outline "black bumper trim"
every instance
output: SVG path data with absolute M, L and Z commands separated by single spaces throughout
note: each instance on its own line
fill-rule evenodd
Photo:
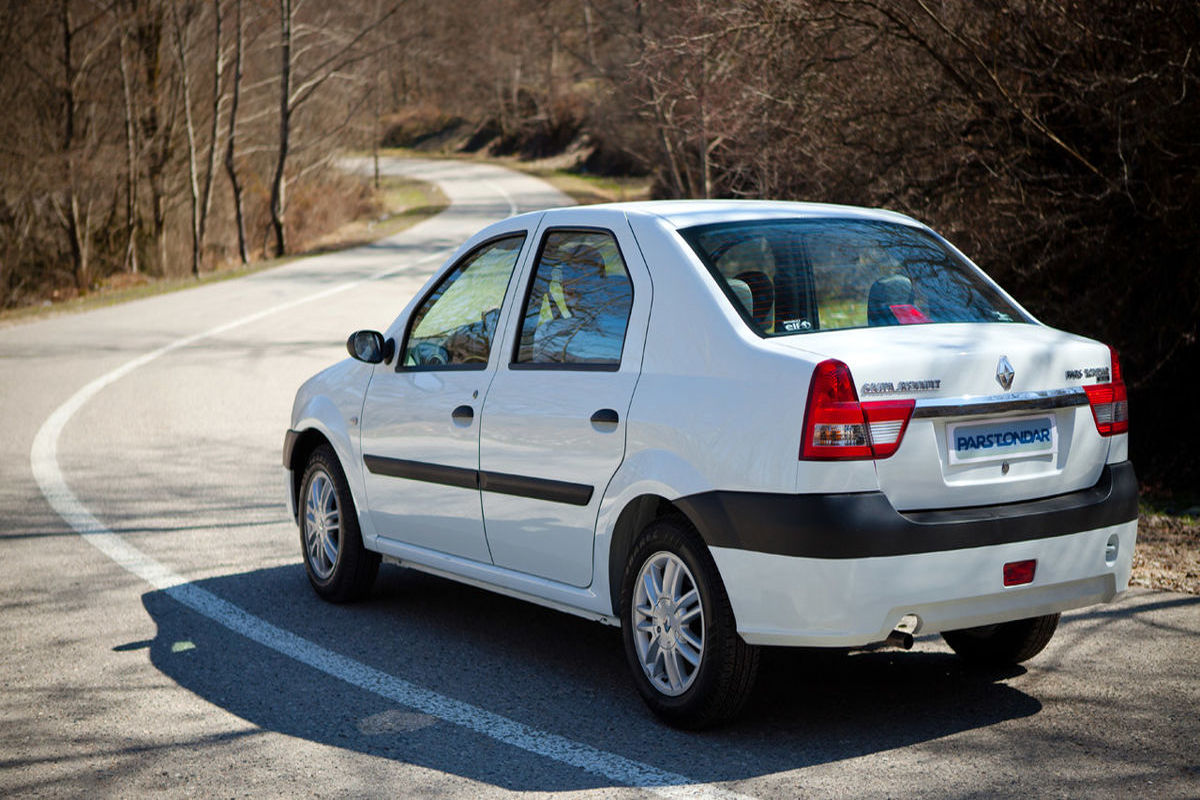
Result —
M 881 492 L 817 495 L 802 495 L 717 491 L 683 497 L 676 501 L 710 546 L 789 556 L 835 559 L 893 556 L 971 548 L 1068 535 L 1136 520 L 1138 489 L 1132 464 L 1128 461 L 1104 466 L 1096 485 L 1079 491 L 1031 501 L 965 508 L 898 512 Z

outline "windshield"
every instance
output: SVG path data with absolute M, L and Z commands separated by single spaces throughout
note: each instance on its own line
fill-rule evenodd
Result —
M 838 219 L 720 222 L 679 231 L 716 278 L 739 311 L 761 335 L 785 335 L 821 330 L 909 324 L 979 322 L 1031 322 L 1021 310 L 1005 298 L 976 270 L 927 231 L 895 223 Z

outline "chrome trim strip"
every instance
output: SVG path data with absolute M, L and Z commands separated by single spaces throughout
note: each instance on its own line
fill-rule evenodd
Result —
M 966 396 L 954 398 L 917 399 L 912 418 L 928 418 L 989 415 L 1031 410 L 1043 410 L 1084 405 L 1088 403 L 1087 394 L 1081 386 L 1071 388 L 1013 393 L 1005 395 L 977 396 Z

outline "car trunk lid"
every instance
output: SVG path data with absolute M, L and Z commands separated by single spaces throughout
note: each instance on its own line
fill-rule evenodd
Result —
M 915 400 L 914 412 L 895 454 L 875 461 L 879 487 L 899 510 L 963 507 L 1022 501 L 1078 490 L 1094 484 L 1107 458 L 1109 439 L 1099 434 L 1083 386 L 1109 381 L 1110 352 L 1103 344 L 1036 324 L 1005 323 L 905 325 L 822 332 L 772 339 L 771 344 L 838 359 L 848 365 L 861 402 Z

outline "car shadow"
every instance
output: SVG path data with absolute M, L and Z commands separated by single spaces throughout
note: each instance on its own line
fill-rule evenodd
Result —
M 969 670 L 951 655 L 923 642 L 911 653 L 880 649 L 857 652 L 766 649 L 756 691 L 744 716 L 727 727 L 700 733 L 679 732 L 659 723 L 640 702 L 628 677 L 618 630 L 435 577 L 384 565 L 370 602 L 336 607 L 315 597 L 299 564 L 198 581 L 195 585 L 257 617 L 329 651 L 422 688 L 554 734 L 700 782 L 733 781 L 890 750 L 1038 713 L 1040 701 L 1002 682 L 1024 670 L 993 673 Z M 147 648 L 154 666 L 193 693 L 265 730 L 431 768 L 511 790 L 554 792 L 611 786 L 610 780 L 520 749 L 412 709 L 306 665 L 236 633 L 173 598 L 168 590 L 145 593 L 143 603 L 158 628 L 154 640 L 117 645 L 118 652 Z

